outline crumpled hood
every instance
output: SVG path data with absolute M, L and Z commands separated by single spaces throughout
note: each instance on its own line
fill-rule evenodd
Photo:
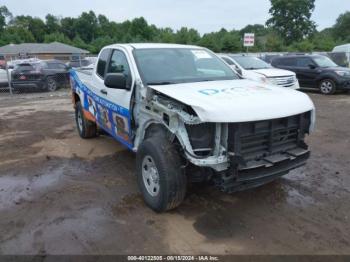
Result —
M 295 76 L 296 74 L 294 72 L 286 70 L 274 68 L 270 68 L 268 69 L 263 69 L 251 70 L 249 71 L 253 71 L 259 74 L 261 74 L 267 77 L 276 77 L 291 76 Z
M 215 81 L 179 84 L 154 86 L 149 86 L 154 90 L 159 92 L 192 107 L 202 122 L 212 122 L 223 123 L 255 121 L 280 118 L 302 113 L 313 110 L 314 106 L 310 98 L 305 94 L 301 92 L 284 88 L 263 84 L 248 80 L 229 80 L 225 81 Z

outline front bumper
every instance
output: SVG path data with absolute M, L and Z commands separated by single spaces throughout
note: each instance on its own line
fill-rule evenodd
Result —
M 343 80 L 338 83 L 338 87 L 341 89 L 350 90 L 350 78 L 344 78 Z
M 33 80 L 29 81 L 12 81 L 11 83 L 11 87 L 15 90 L 22 89 L 44 89 L 45 85 L 44 81 L 42 80 Z
M 215 177 L 214 182 L 219 189 L 224 192 L 231 193 L 245 190 L 263 185 L 272 181 L 282 176 L 287 174 L 292 170 L 300 167 L 306 164 L 306 162 L 310 155 L 310 150 L 299 148 L 292 151 L 277 155 L 272 158 L 263 160 L 258 163 L 252 163 L 244 168 L 231 169 L 225 173 Z

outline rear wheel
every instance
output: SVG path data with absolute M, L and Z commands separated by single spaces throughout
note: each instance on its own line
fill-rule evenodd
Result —
M 46 87 L 47 91 L 52 92 L 56 91 L 58 87 L 58 83 L 57 82 L 54 78 L 50 77 L 48 77 L 46 81 Z
M 330 79 L 325 79 L 321 81 L 319 85 L 319 88 L 322 94 L 329 95 L 334 94 L 336 90 L 336 85 L 334 81 Z
M 96 137 L 97 135 L 97 127 L 95 123 L 85 118 L 82 107 L 80 102 L 77 102 L 75 108 L 75 115 L 77 127 L 80 137 L 84 138 L 84 139 Z
M 143 196 L 145 203 L 152 209 L 157 212 L 162 212 L 173 209 L 180 205 L 185 197 L 186 194 L 187 180 L 185 173 L 182 167 L 182 161 L 178 151 L 176 150 L 175 145 L 169 142 L 166 137 L 160 136 L 152 136 L 144 141 L 141 145 L 137 153 L 136 161 L 137 171 L 137 176 L 138 184 Z

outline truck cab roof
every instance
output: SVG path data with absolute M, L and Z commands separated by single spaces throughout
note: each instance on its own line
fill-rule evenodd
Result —
M 121 47 L 135 49 L 150 49 L 169 48 L 184 48 L 189 49 L 193 48 L 197 49 L 204 48 L 202 47 L 191 45 L 172 44 L 154 43 L 131 43 L 129 44 L 115 44 L 107 46 L 103 49 L 108 48 L 116 48 Z

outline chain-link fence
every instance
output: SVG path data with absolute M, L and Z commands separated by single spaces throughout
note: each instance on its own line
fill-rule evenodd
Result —
M 31 58 L 7 61 L 6 66 L 0 69 L 0 95 L 2 96 L 32 93 L 49 92 L 54 94 L 59 90 L 69 90 L 70 83 L 69 76 L 69 70 L 72 68 L 87 68 L 92 67 L 96 60 L 96 57 L 91 57 L 79 58 L 75 60 L 67 61 L 67 56 L 60 56 L 56 55 L 51 59 L 44 60 L 36 58 Z

